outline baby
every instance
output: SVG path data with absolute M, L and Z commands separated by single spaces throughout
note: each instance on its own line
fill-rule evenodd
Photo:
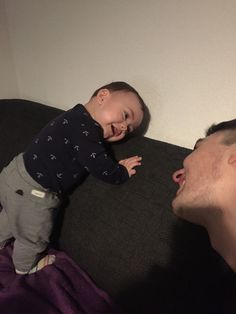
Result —
M 0 248 L 3 248 L 9 239 L 14 238 L 13 261 L 17 274 L 30 274 L 54 262 L 55 255 L 47 255 L 42 257 L 48 246 L 54 220 L 55 211 L 60 205 L 62 197 L 72 189 L 83 181 L 86 176 L 90 174 L 99 179 L 112 184 L 119 184 L 125 182 L 136 173 L 135 167 L 141 165 L 141 157 L 135 156 L 122 160 L 118 162 L 111 158 L 106 148 L 106 142 L 114 142 L 122 140 L 126 135 L 132 132 L 141 125 L 143 119 L 145 106 L 144 102 L 136 90 L 126 82 L 113 82 L 96 90 L 89 101 L 84 106 L 79 104 L 60 115 L 44 127 L 29 145 L 25 152 L 20 154 L 13 159 L 8 166 L 3 169 L 0 175 Z

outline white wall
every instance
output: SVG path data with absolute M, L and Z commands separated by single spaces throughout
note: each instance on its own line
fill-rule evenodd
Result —
M 18 87 L 17 86 L 16 75 L 14 67 L 14 63 L 12 57 L 8 34 L 6 19 L 5 8 L 4 0 L 0 0 L 0 98 L 17 98 L 19 95 Z
M 114 80 L 124 80 L 135 86 L 146 101 L 152 114 L 152 123 L 146 136 L 191 148 L 196 138 L 203 136 L 205 130 L 211 123 L 236 118 L 236 0 L 230 0 L 70 0 L 5 0 L 10 37 L 14 55 L 21 97 L 43 102 L 54 106 L 66 109 L 78 102 L 85 102 L 97 87 Z

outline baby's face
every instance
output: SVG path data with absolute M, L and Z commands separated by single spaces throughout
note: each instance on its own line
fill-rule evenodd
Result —
M 141 124 L 143 117 L 143 112 L 138 97 L 134 93 L 130 92 L 119 91 L 111 92 L 106 89 L 101 90 L 97 97 L 99 104 L 97 108 L 95 116 L 95 120 L 100 124 L 103 129 L 104 139 L 110 142 L 114 142 L 123 139 L 125 135 L 133 131 Z

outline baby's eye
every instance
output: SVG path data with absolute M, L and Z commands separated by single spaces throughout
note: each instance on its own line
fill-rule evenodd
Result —
M 125 121 L 129 116 L 129 114 L 128 113 L 124 111 L 123 113 L 123 117 Z

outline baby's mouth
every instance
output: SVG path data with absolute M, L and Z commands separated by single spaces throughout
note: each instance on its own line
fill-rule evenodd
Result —
M 120 132 L 116 127 L 112 125 L 111 127 L 112 131 L 112 136 L 119 136 L 121 134 L 121 130 Z

